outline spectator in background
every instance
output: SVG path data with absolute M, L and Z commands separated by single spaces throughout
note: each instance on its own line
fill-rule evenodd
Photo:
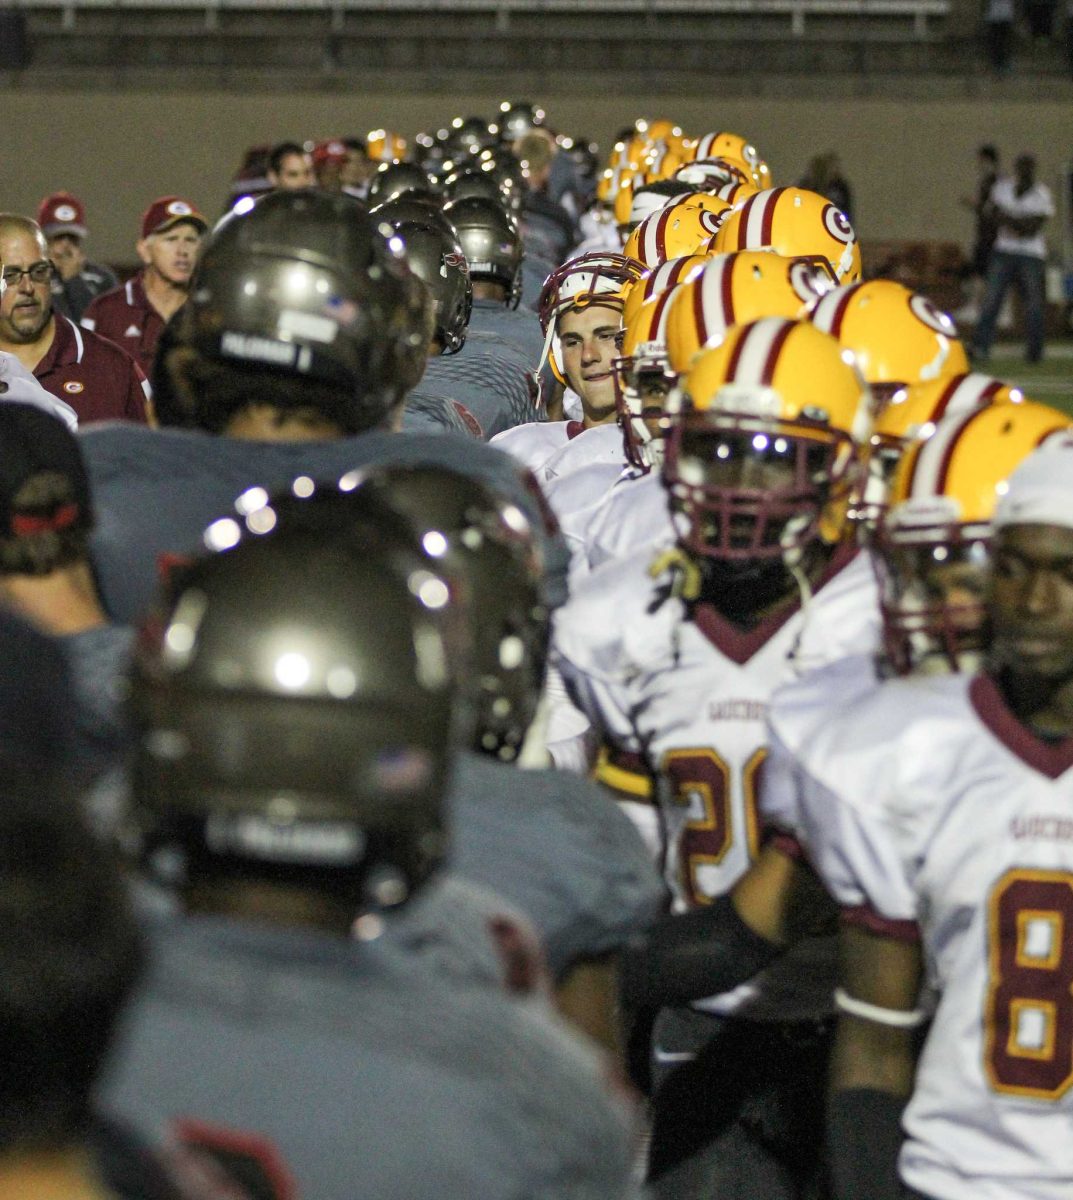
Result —
M 961 197 L 961 205 L 973 211 L 975 222 L 974 241 L 969 262 L 964 271 L 967 293 L 965 306 L 956 314 L 958 321 L 974 322 L 978 319 L 980 301 L 997 230 L 994 211 L 990 203 L 991 192 L 1000 175 L 1000 164 L 998 150 L 992 143 L 980 145 L 977 151 L 977 184 L 974 196 Z
M 145 423 L 148 419 L 149 386 L 144 373 L 130 355 L 105 338 L 83 329 L 53 309 L 51 285 L 55 269 L 49 260 L 46 239 L 34 220 L 15 214 L 0 214 L 0 259 L 3 269 L 3 287 L 0 291 L 0 350 L 12 354 L 48 392 L 74 409 L 80 424 L 103 420 L 125 420 Z
M 1014 12 L 1014 0 L 984 0 L 984 24 L 986 49 L 988 60 L 993 70 L 1000 75 L 1008 74 L 1011 66 L 1013 46 Z
M 830 151 L 812 159 L 805 175 L 800 182 L 799 186 L 824 196 L 843 212 L 852 224 L 854 219 L 852 193 L 849 183 L 843 176 L 840 161 L 836 152 Z
M 341 140 L 347 155 L 341 171 L 342 191 L 359 199 L 365 199 L 369 182 L 376 169 L 376 164 L 371 161 L 365 141 L 356 137 L 348 137 Z
M 144 267 L 137 276 L 93 301 L 82 321 L 84 328 L 94 331 L 123 348 L 136 360 L 146 374 L 151 371 L 156 345 L 164 325 L 185 303 L 201 240 L 208 228 L 208 222 L 191 203 L 176 196 L 167 196 L 154 201 L 143 215 L 140 238 L 135 247 Z
M 338 192 L 343 189 L 343 173 L 348 161 L 349 153 L 347 146 L 342 139 L 335 138 L 317 142 L 312 151 L 312 162 L 316 186 L 325 191 Z
M 1021 294 L 1026 334 L 1026 360 L 1031 363 L 1040 361 L 1043 354 L 1044 328 L 1044 266 L 1047 251 L 1042 229 L 1055 210 L 1050 188 L 1036 180 L 1036 159 L 1030 154 L 1021 154 L 1014 163 L 1014 178 L 1000 177 L 992 187 L 987 209 L 995 221 L 997 232 L 989 264 L 986 289 L 979 321 L 974 332 L 971 354 L 975 360 L 985 361 L 989 355 L 996 321 L 1004 299 L 1011 285 L 1016 282 Z
M 83 244 L 88 234 L 83 203 L 71 193 L 62 191 L 47 196 L 39 206 L 37 220 L 47 241 L 49 258 L 56 269 L 52 282 L 53 305 L 56 310 L 78 322 L 91 301 L 98 295 L 116 286 L 117 278 L 109 268 L 87 261 Z
M 267 170 L 267 180 L 272 189 L 299 189 L 312 186 L 314 182 L 313 168 L 311 159 L 302 146 L 294 142 L 282 142 L 275 146 L 269 156 Z

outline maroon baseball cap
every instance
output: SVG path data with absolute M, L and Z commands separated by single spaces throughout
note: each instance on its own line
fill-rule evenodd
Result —
M 203 232 L 209 228 L 209 223 L 193 204 L 177 196 L 165 196 L 154 201 L 143 214 L 142 223 L 142 237 L 146 238 L 153 234 L 163 233 L 179 223 L 186 222 L 194 224 Z
M 327 163 L 334 163 L 341 164 L 347 162 L 348 152 L 346 145 L 339 139 L 329 139 L 315 143 L 312 152 L 312 160 L 315 166 Z
M 93 518 L 88 477 L 77 438 L 60 419 L 32 405 L 15 402 L 0 403 L 0 537 L 9 538 L 65 529 L 87 531 L 92 527 Z M 30 478 L 44 472 L 58 473 L 68 481 L 71 495 L 70 502 L 33 511 L 14 511 L 14 499 Z
M 85 209 L 82 201 L 69 192 L 61 191 L 47 196 L 38 207 L 37 222 L 46 237 L 50 238 L 66 233 L 82 237 L 86 237 L 88 232 L 85 221 Z

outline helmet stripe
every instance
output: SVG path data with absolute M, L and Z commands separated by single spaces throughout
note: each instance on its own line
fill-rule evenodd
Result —
M 705 270 L 702 288 L 704 294 L 701 320 L 702 336 L 706 340 L 716 333 L 722 333 L 734 323 L 732 309 L 727 307 L 727 286 L 733 261 L 733 257 L 719 257 Z M 719 321 L 718 329 L 713 327 L 713 317 Z
M 1057 434 L 1069 434 L 1069 425 L 1059 423 L 1047 430 L 1040 436 L 1035 444 L 1034 449 L 1037 449 L 1053 436 Z
M 828 310 L 829 327 L 825 331 L 835 337 L 840 338 L 844 322 L 850 305 L 856 293 L 864 284 L 856 283 L 850 285 L 831 294 L 830 299 L 833 301 Z
M 728 377 L 737 382 L 761 386 L 770 385 L 782 347 L 795 324 L 778 318 L 767 318 L 748 326 L 737 344 L 728 369 Z
M 968 376 L 963 374 L 954 376 L 948 381 L 941 393 L 931 414 L 932 420 L 938 420 L 944 416 L 956 394 L 968 380 Z
M 754 223 L 754 212 L 759 204 L 761 208 L 768 198 L 761 192 L 747 200 L 741 211 L 737 235 L 737 249 L 745 249 L 750 243 L 750 232 Z M 762 224 L 762 214 L 760 223 Z
M 737 320 L 734 307 L 733 290 L 733 281 L 736 265 L 740 260 L 735 257 L 723 261 L 720 268 L 720 294 L 723 318 L 727 327 L 734 325 Z
M 783 187 L 774 189 L 770 193 L 764 211 L 760 245 L 769 247 L 772 243 L 772 231 L 775 212 L 780 197 L 787 189 Z
M 940 424 L 936 431 L 923 445 L 916 459 L 907 491 L 909 497 L 929 497 L 942 494 L 946 484 L 951 463 L 962 433 L 967 426 L 988 410 L 982 407 L 971 412 L 961 419 Z
M 656 340 L 661 341 L 665 340 L 665 333 L 668 313 L 670 304 L 675 294 L 673 289 L 667 289 L 658 296 L 653 306 L 652 319 L 649 330 L 650 340 Z

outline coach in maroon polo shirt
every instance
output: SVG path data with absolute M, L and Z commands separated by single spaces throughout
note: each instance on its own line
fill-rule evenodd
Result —
M 45 389 L 74 408 L 82 425 L 102 420 L 119 419 L 147 423 L 150 393 L 145 374 L 125 351 L 103 338 L 81 328 L 52 309 L 51 285 L 54 269 L 48 257 L 47 244 L 41 229 L 30 218 L 0 213 L 0 256 L 4 286 L 0 299 L 0 350 L 11 353 L 35 376 Z
M 137 361 L 146 374 L 150 375 L 157 342 L 164 325 L 185 302 L 201 239 L 208 227 L 207 221 L 190 203 L 176 196 L 167 196 L 154 201 L 143 215 L 141 239 L 137 242 L 137 252 L 143 264 L 143 270 L 128 282 L 101 295 L 90 303 L 82 319 L 82 325 L 121 346 Z

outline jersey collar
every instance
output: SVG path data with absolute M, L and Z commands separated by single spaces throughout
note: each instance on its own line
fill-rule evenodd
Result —
M 36 377 L 41 378 L 58 367 L 81 363 L 84 355 L 84 342 L 81 330 L 75 324 L 58 312 L 53 312 L 54 334 L 52 344 L 33 372 Z
M 725 618 L 712 604 L 702 602 L 694 605 L 692 618 L 697 628 L 715 648 L 732 661 L 740 665 L 744 664 L 763 648 L 801 608 L 800 599 L 796 598 L 748 630 Z M 817 592 L 856 558 L 859 549 L 851 544 L 844 544 L 836 550 L 813 590 Z
M 994 680 L 989 675 L 979 675 L 971 683 L 969 689 L 970 701 L 979 719 L 998 741 L 1030 767 L 1054 780 L 1058 778 L 1073 766 L 1073 736 L 1053 744 L 1040 739 L 1014 715 Z

